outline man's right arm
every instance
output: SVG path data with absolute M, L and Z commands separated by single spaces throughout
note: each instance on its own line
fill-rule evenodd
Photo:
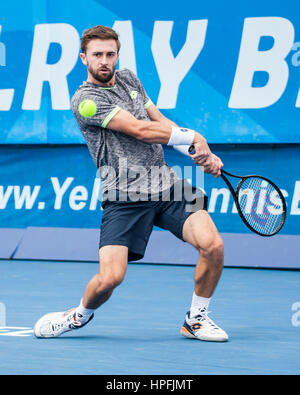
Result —
M 95 126 L 100 126 L 124 133 L 144 142 L 150 143 L 174 145 L 187 145 L 194 144 L 196 149 L 195 155 L 191 156 L 195 163 L 202 165 L 207 165 L 212 155 L 208 145 L 204 137 L 199 133 L 189 129 L 180 128 L 173 122 L 164 117 L 157 108 L 153 105 L 147 109 L 148 114 L 151 121 L 138 120 L 129 112 L 117 106 L 105 101 L 98 91 L 96 96 L 93 91 L 93 95 L 84 95 L 77 99 L 72 101 L 72 106 L 75 116 L 82 119 L 88 124 Z M 93 104 L 92 108 L 89 107 Z
M 107 126 L 107 128 L 115 130 L 130 135 L 135 138 L 142 141 L 149 143 L 168 144 L 170 140 L 172 132 L 172 127 L 171 123 L 155 121 L 149 121 L 139 120 L 130 113 L 125 110 L 121 109 L 110 121 Z M 205 139 L 198 133 L 195 131 L 193 143 L 199 142 Z
M 139 140 L 144 141 L 149 143 L 168 144 L 171 138 L 172 132 L 172 128 L 178 126 L 173 122 L 166 118 L 160 113 L 160 112 L 153 110 L 150 114 L 148 113 L 153 120 L 149 121 L 138 120 L 130 113 L 124 110 L 120 110 L 110 121 L 107 126 L 108 128 L 125 133 Z M 194 163 L 204 167 L 204 171 L 217 177 L 221 174 L 220 170 L 223 165 L 220 159 L 214 155 L 212 153 L 205 138 L 199 133 L 195 131 L 193 141 L 189 144 L 193 143 L 195 147 L 196 152 L 194 155 L 190 155 L 194 162 Z M 183 145 L 186 143 L 178 143 Z

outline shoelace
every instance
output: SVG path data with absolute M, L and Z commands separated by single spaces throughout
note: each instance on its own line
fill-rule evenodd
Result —
M 208 315 L 210 312 L 211 311 L 206 311 L 206 309 L 202 309 L 201 311 L 200 309 L 200 314 L 197 315 L 193 317 L 195 319 L 200 322 L 205 321 L 212 329 L 216 329 L 216 330 L 220 329 L 208 316 Z
M 63 321 L 58 323 L 57 322 L 53 324 L 52 323 L 52 328 L 54 332 L 56 332 L 66 327 L 68 327 L 71 325 L 73 325 L 78 326 L 78 322 L 76 320 L 74 312 L 73 314 L 66 317 L 64 317 Z
M 66 326 L 65 323 L 56 323 L 52 325 L 52 328 L 54 332 L 56 332 L 65 327 Z

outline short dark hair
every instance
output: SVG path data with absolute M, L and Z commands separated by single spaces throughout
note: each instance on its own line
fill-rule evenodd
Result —
M 101 25 L 98 25 L 84 31 L 82 36 L 81 39 L 81 49 L 82 53 L 85 53 L 88 44 L 91 40 L 96 39 L 107 40 L 112 39 L 116 41 L 117 46 L 117 50 L 119 53 L 120 48 L 120 44 L 119 37 L 118 33 L 109 27 Z

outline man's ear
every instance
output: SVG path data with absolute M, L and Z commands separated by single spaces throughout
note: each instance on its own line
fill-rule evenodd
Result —
M 84 53 L 80 53 L 80 57 L 84 65 L 87 65 L 86 54 Z

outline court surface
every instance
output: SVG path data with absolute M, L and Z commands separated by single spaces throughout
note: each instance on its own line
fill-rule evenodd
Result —
M 54 311 L 63 311 L 78 304 L 88 281 L 98 268 L 98 264 L 92 263 L 8 261 L 2 260 L 0 264 L 0 302 L 6 306 L 6 325 L 0 329 L 0 374 L 69 374 L 132 375 L 151 374 L 155 375 L 248 374 L 300 374 L 300 330 L 292 305 L 300 301 L 300 271 L 225 268 L 222 277 L 210 306 L 211 316 L 230 336 L 229 343 L 210 343 L 183 338 L 179 333 L 186 312 L 190 305 L 193 289 L 193 266 L 129 264 L 125 280 L 109 301 L 98 310 L 93 321 L 81 330 L 70 332 L 57 339 L 36 339 L 32 334 L 31 329 L 36 320 L 46 313 Z

